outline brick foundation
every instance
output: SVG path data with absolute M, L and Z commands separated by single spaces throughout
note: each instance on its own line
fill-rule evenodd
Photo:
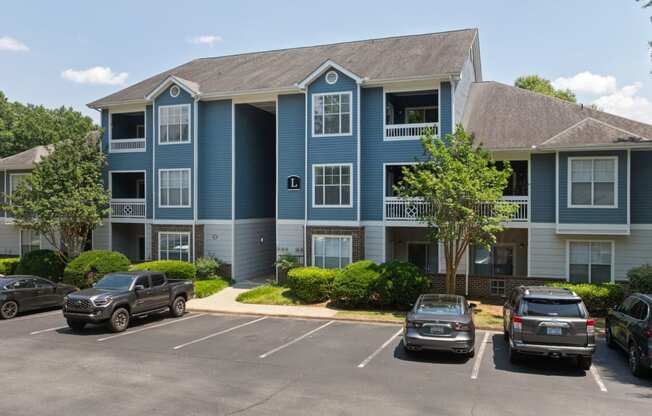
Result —
M 306 262 L 307 265 L 312 265 L 312 235 L 337 235 L 352 236 L 352 261 L 355 262 L 364 259 L 364 227 L 341 227 L 319 226 L 308 226 L 306 229 L 306 240 L 305 244 Z
M 550 282 L 557 282 L 561 280 L 557 279 L 517 276 L 511 277 L 507 276 L 495 277 L 469 276 L 469 292 L 468 296 L 473 297 L 489 297 L 500 298 L 510 293 L 513 288 L 523 285 L 543 285 Z M 431 275 L 431 291 L 434 293 L 445 293 L 445 276 L 442 274 Z M 458 275 L 456 279 L 456 293 L 460 295 L 465 295 L 465 275 Z M 491 281 L 504 281 L 504 294 L 496 294 L 491 292 Z

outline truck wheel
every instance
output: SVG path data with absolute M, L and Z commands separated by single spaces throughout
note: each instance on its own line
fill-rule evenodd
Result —
M 589 371 L 591 367 L 592 363 L 592 357 L 579 357 L 577 358 L 578 366 L 579 368 L 585 371 Z
M 180 317 L 184 315 L 185 311 L 185 306 L 186 302 L 184 298 L 185 297 L 179 296 L 174 299 L 174 300 L 171 306 L 170 305 L 170 309 L 172 316 L 176 317 Z
M 128 328 L 130 319 L 129 311 L 127 309 L 120 307 L 115 310 L 111 316 L 109 323 L 109 327 L 112 332 L 123 332 Z
M 5 301 L 0 307 L 0 317 L 3 319 L 11 319 L 15 317 L 17 315 L 18 311 L 18 304 L 14 301 Z
M 67 321 L 67 325 L 74 331 L 82 331 L 85 327 L 86 323 L 82 321 L 80 321 L 68 319 Z

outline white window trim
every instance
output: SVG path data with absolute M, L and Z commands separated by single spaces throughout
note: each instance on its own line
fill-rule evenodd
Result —
M 348 234 L 344 235 L 322 234 L 312 234 L 311 259 L 311 263 L 313 267 L 315 264 L 315 240 L 318 238 L 336 238 L 340 239 L 347 238 L 349 239 L 349 253 L 350 255 L 349 260 L 350 260 L 349 264 L 353 263 L 353 255 L 352 248 L 353 236 Z M 340 263 L 340 269 L 341 267 L 341 261 Z M 341 255 L 339 258 L 342 259 Z
M 161 256 L 161 237 L 163 234 L 170 235 L 174 235 L 187 236 L 189 245 L 188 250 L 188 260 L 186 261 L 191 261 L 191 249 L 192 241 L 190 235 L 192 234 L 189 232 L 167 231 L 158 231 L 158 260 L 166 260 L 169 258 L 163 259 Z
M 23 173 L 10 173 L 9 176 L 9 190 L 8 194 L 10 197 L 13 193 L 13 185 L 14 177 L 21 177 L 29 175 L 29 173 L 25 172 L 21 172 Z
M 158 208 L 192 208 L 192 185 L 191 168 L 171 168 L 169 169 L 158 169 Z M 161 196 L 161 173 L 165 171 L 166 172 L 170 172 L 174 171 L 181 172 L 185 171 L 188 172 L 189 183 L 188 184 L 189 193 L 187 205 L 162 205 Z M 168 200 L 169 198 L 169 192 L 168 194 Z
M 157 117 L 157 141 L 158 145 L 176 145 L 192 143 L 192 119 L 191 104 L 176 104 L 172 105 L 162 105 L 158 106 Z M 174 107 L 187 107 L 188 111 L 188 141 L 168 142 L 161 142 L 161 127 L 162 129 L 161 120 L 161 108 L 171 108 Z
M 353 129 L 352 125 L 353 115 L 353 110 L 352 91 L 341 91 L 339 92 L 315 93 L 312 94 L 312 109 L 310 117 L 311 121 L 312 129 L 311 129 L 313 137 L 336 137 L 353 136 Z M 314 120 L 315 114 L 315 103 L 317 98 L 323 96 L 328 96 L 331 95 L 349 95 L 349 132 L 345 133 L 325 134 L 327 133 L 317 134 L 315 132 L 315 124 Z M 340 111 L 340 131 L 341 129 L 341 113 Z M 324 130 L 326 125 L 322 124 L 324 128 Z
M 615 240 L 598 240 L 576 239 L 572 239 L 570 240 L 566 240 L 566 281 L 570 282 L 570 243 L 610 243 L 611 247 L 611 271 L 610 282 L 613 283 L 615 282 Z M 589 253 L 589 276 L 588 283 L 592 283 L 591 274 L 591 253 Z
M 330 85 L 333 85 L 337 83 L 339 79 L 339 75 L 337 71 L 333 70 L 327 71 L 324 77 L 325 82 Z M 328 79 L 328 77 L 332 74 L 334 74 L 335 77 L 333 82 L 329 82 Z
M 619 167 L 619 160 L 618 156 L 590 156 L 588 157 L 568 157 L 567 162 L 567 208 L 592 209 L 594 208 L 599 209 L 617 209 L 619 204 L 618 191 L 619 179 L 618 175 Z M 572 204 L 572 160 L 589 160 L 593 161 L 598 160 L 614 160 L 614 205 L 580 205 Z M 591 200 L 594 200 L 594 182 L 592 177 L 591 184 Z
M 353 208 L 353 163 L 333 163 L 331 164 L 312 164 L 312 208 Z M 343 167 L 348 166 L 350 170 L 349 201 L 351 202 L 347 205 L 316 205 L 316 168 L 323 167 Z
M 421 106 L 417 107 L 407 107 L 403 110 L 405 110 L 404 119 L 404 124 L 410 124 L 408 121 L 408 112 L 411 110 L 420 110 L 437 109 L 438 111 L 438 106 Z

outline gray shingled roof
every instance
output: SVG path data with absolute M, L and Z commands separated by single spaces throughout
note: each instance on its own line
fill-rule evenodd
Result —
M 288 89 L 292 88 L 322 64 L 329 59 L 368 80 L 382 80 L 459 75 L 477 36 L 477 29 L 465 29 L 456 31 L 368 40 L 227 56 L 197 59 L 154 76 L 89 104 L 90 107 L 96 108 L 141 100 L 169 76 L 173 75 L 196 83 L 202 95 Z
M 53 145 L 46 145 L 48 146 L 41 145 L 13 155 L 0 159 L 0 170 L 17 170 L 32 169 L 35 164 L 39 163 L 42 159 L 50 154 L 53 149 Z
M 466 129 L 475 134 L 477 141 L 482 143 L 486 148 L 494 150 L 507 149 L 530 149 L 534 146 L 543 149 L 567 147 L 608 146 L 615 145 L 622 146 L 646 144 L 652 137 L 652 126 L 600 111 L 497 82 L 472 83 L 462 123 Z

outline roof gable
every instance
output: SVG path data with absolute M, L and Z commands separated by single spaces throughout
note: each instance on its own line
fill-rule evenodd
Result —
M 644 138 L 596 119 L 589 117 L 564 130 L 541 144 L 539 148 L 546 148 L 575 147 L 580 144 L 584 147 L 593 146 L 620 146 L 630 144 L 652 143 L 652 140 Z
M 165 80 L 160 83 L 151 91 L 144 97 L 148 102 L 154 99 L 163 92 L 167 90 L 170 86 L 174 85 L 178 86 L 184 90 L 194 98 L 198 96 L 200 92 L 198 84 L 194 82 L 186 80 L 182 78 L 174 76 L 168 76 Z
M 304 89 L 310 84 L 330 69 L 335 69 L 340 72 L 352 79 L 359 85 L 363 80 L 363 78 L 356 74 L 350 71 L 333 61 L 329 59 L 321 65 L 300 82 L 297 85 L 299 88 Z

